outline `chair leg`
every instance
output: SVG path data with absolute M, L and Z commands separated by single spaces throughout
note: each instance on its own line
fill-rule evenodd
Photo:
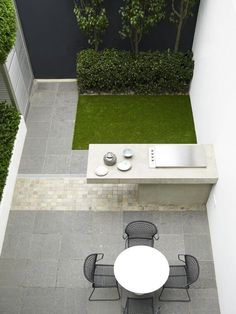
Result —
M 95 290 L 95 288 L 93 288 L 92 292 L 89 297 L 89 301 L 115 301 L 120 300 L 120 294 L 118 286 L 117 287 L 113 287 L 117 289 L 118 298 L 117 296 L 117 298 L 109 299 L 92 299 L 92 296 Z M 105 289 L 107 288 L 102 288 Z
M 163 286 L 161 292 L 159 296 L 159 301 L 163 301 L 161 298 L 162 294 L 164 290 L 164 288 Z
M 95 289 L 94 287 L 89 297 L 89 301 L 94 301 L 91 299 L 93 294 L 95 290 Z
M 188 288 L 171 288 L 163 287 L 159 296 L 159 301 L 164 302 L 190 302 L 191 300 L 188 290 Z M 178 289 L 185 290 L 187 295 L 187 299 L 171 299 L 173 300 L 161 298 L 161 297 L 163 293 L 164 289 Z

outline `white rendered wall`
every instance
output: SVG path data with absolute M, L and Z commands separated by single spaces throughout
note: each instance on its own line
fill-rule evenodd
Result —
M 0 204 L 0 256 L 1 252 L 5 234 L 9 213 L 11 206 L 14 189 L 19 166 L 22 153 L 25 139 L 26 135 L 26 125 L 22 116 L 21 119 L 15 141 L 11 159 L 10 164 L 8 170 L 8 174 L 3 192 L 2 198 Z
M 231 314 L 236 313 L 236 300 L 235 293 L 236 271 L 236 0 L 202 0 L 200 7 L 193 47 L 195 64 L 195 70 L 190 93 L 197 136 L 199 143 L 210 143 L 214 144 L 219 176 L 219 180 L 212 193 L 207 205 L 217 282 L 221 311 L 222 314 Z

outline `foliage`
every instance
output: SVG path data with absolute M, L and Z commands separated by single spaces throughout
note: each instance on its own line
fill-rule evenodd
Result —
M 140 52 L 136 58 L 132 53 L 125 51 L 121 51 L 113 49 L 107 49 L 103 51 L 97 52 L 91 49 L 80 51 L 77 58 L 77 68 L 78 86 L 81 93 L 102 93 L 106 92 L 111 93 L 125 93 L 148 94 L 154 94 L 158 95 L 167 94 L 183 94 L 188 93 L 190 83 L 192 78 L 194 65 L 191 52 L 183 53 L 180 52 L 176 53 L 169 50 L 162 52 Z
M 170 17 L 170 21 L 177 25 L 177 30 L 175 44 L 174 50 L 175 52 L 179 50 L 179 46 L 182 28 L 184 22 L 188 17 L 193 16 L 193 9 L 196 4 L 199 0 L 172 0 L 172 11 Z
M 12 0 L 0 0 L 0 64 L 4 64 L 8 55 L 12 48 L 15 42 L 16 34 L 16 18 L 14 6 Z
M 74 12 L 76 16 L 78 24 L 81 30 L 87 35 L 88 39 L 88 43 L 96 50 L 98 50 L 99 46 L 102 42 L 102 36 L 108 26 L 108 20 L 105 9 L 103 5 L 104 0 L 79 0 L 75 5 Z
M 123 5 L 120 9 L 121 18 L 122 20 L 122 29 L 120 32 L 122 38 L 129 38 L 131 42 L 132 50 L 137 54 L 139 50 L 139 45 L 142 39 L 143 34 L 148 32 L 157 22 L 164 18 L 164 6 L 165 0 L 123 0 Z
M 89 143 L 196 143 L 196 138 L 190 101 L 189 96 L 183 95 L 160 96 L 114 95 L 96 95 L 90 96 L 80 96 L 78 105 L 73 144 L 73 149 L 88 149 Z
M 8 173 L 8 169 L 11 157 L 15 139 L 18 129 L 19 122 L 20 120 L 20 116 L 15 107 L 9 105 L 5 102 L 0 102 L 0 201 L 2 196 L 2 195 Z

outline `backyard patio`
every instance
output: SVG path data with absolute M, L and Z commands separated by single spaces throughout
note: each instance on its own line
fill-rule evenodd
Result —
M 119 314 L 126 301 L 126 297 L 133 295 L 121 289 L 121 301 L 105 302 L 89 302 L 88 298 L 92 289 L 83 274 L 83 263 L 86 256 L 91 253 L 98 252 L 104 252 L 104 263 L 113 263 L 120 252 L 124 250 L 125 244 L 122 235 L 125 227 L 130 221 L 142 219 L 153 222 L 159 229 L 160 239 L 155 242 L 155 247 L 163 253 L 171 264 L 176 263 L 178 253 L 190 253 L 198 258 L 200 265 L 200 277 L 190 290 L 192 301 L 188 303 L 167 303 L 158 301 L 159 290 L 155 294 L 155 305 L 161 305 L 161 314 L 201 314 L 216 314 L 220 313 L 219 309 L 210 239 L 206 211 L 165 212 L 153 211 L 118 211 L 114 212 L 88 211 L 49 211 L 27 210 L 11 210 L 4 245 L 0 262 L 0 295 L 1 313 L 42 314 L 56 313 L 71 314 L 79 313 L 84 314 Z M 113 297 L 112 293 L 108 288 L 104 296 Z
M 103 263 L 114 263 L 117 257 L 126 247 L 122 236 L 126 225 L 133 220 L 146 220 L 156 224 L 161 238 L 155 242 L 155 247 L 163 253 L 170 264 L 178 263 L 178 254 L 183 253 L 195 255 L 200 263 L 200 278 L 190 289 L 191 303 L 158 302 L 159 290 L 154 293 L 155 307 L 161 306 L 161 314 L 188 314 L 220 314 L 215 278 L 214 265 L 208 223 L 205 206 L 180 206 L 142 205 L 137 201 L 137 184 L 96 184 L 91 185 L 86 183 L 87 151 L 71 150 L 77 102 L 76 83 L 70 83 L 38 83 L 32 97 L 31 105 L 26 122 L 28 131 L 16 185 L 2 253 L 0 260 L 0 300 L 2 313 L 38 314 L 47 313 L 115 314 L 121 313 L 128 297 L 136 296 L 120 287 L 121 300 L 110 302 L 89 302 L 88 298 L 92 290 L 91 286 L 85 278 L 83 272 L 83 262 L 90 253 L 104 253 Z M 102 297 L 114 297 L 113 291 L 108 289 L 102 293 Z M 174 297 L 183 295 L 172 291 L 167 296 Z M 100 290 L 97 295 L 101 295 Z
M 234 235 L 236 170 L 234 159 L 235 110 L 234 91 L 236 40 L 236 1 L 164 0 L 99 0 L 51 1 L 0 0 L 0 314 L 234 314 L 236 307 L 234 291 L 236 256 Z

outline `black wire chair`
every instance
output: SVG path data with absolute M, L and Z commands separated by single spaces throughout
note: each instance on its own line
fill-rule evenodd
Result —
M 94 253 L 86 257 L 83 270 L 84 270 L 84 274 L 87 280 L 92 283 L 93 290 L 89 297 L 89 301 L 112 301 L 119 300 L 120 298 L 120 294 L 117 281 L 116 280 L 114 274 L 113 265 L 103 264 L 97 264 L 97 262 L 104 258 L 104 254 L 100 253 Z M 118 298 L 110 299 L 92 299 L 92 296 L 96 288 L 116 288 L 118 293 Z
M 155 312 L 154 306 L 154 302 L 152 297 L 150 298 L 127 298 L 126 305 L 123 314 L 160 314 L 160 306 Z
M 144 245 L 152 247 L 154 246 L 154 239 L 158 240 L 159 236 L 157 228 L 153 223 L 146 221 L 133 221 L 128 224 L 125 229 L 125 234 L 124 232 L 123 238 L 126 240 L 125 247 L 130 247 L 138 245 Z
M 190 286 L 191 285 L 195 282 L 196 282 L 199 277 L 200 270 L 198 261 L 197 260 L 194 256 L 190 255 L 179 254 L 178 257 L 179 260 L 185 264 L 183 265 L 174 265 L 170 266 L 170 273 L 169 277 L 167 281 L 164 285 L 161 291 L 159 298 L 160 301 L 173 302 L 190 302 L 191 300 L 188 290 Z M 163 299 L 162 296 L 164 289 L 182 289 L 186 290 L 187 295 L 187 299 Z M 184 259 L 181 258 L 183 255 Z

